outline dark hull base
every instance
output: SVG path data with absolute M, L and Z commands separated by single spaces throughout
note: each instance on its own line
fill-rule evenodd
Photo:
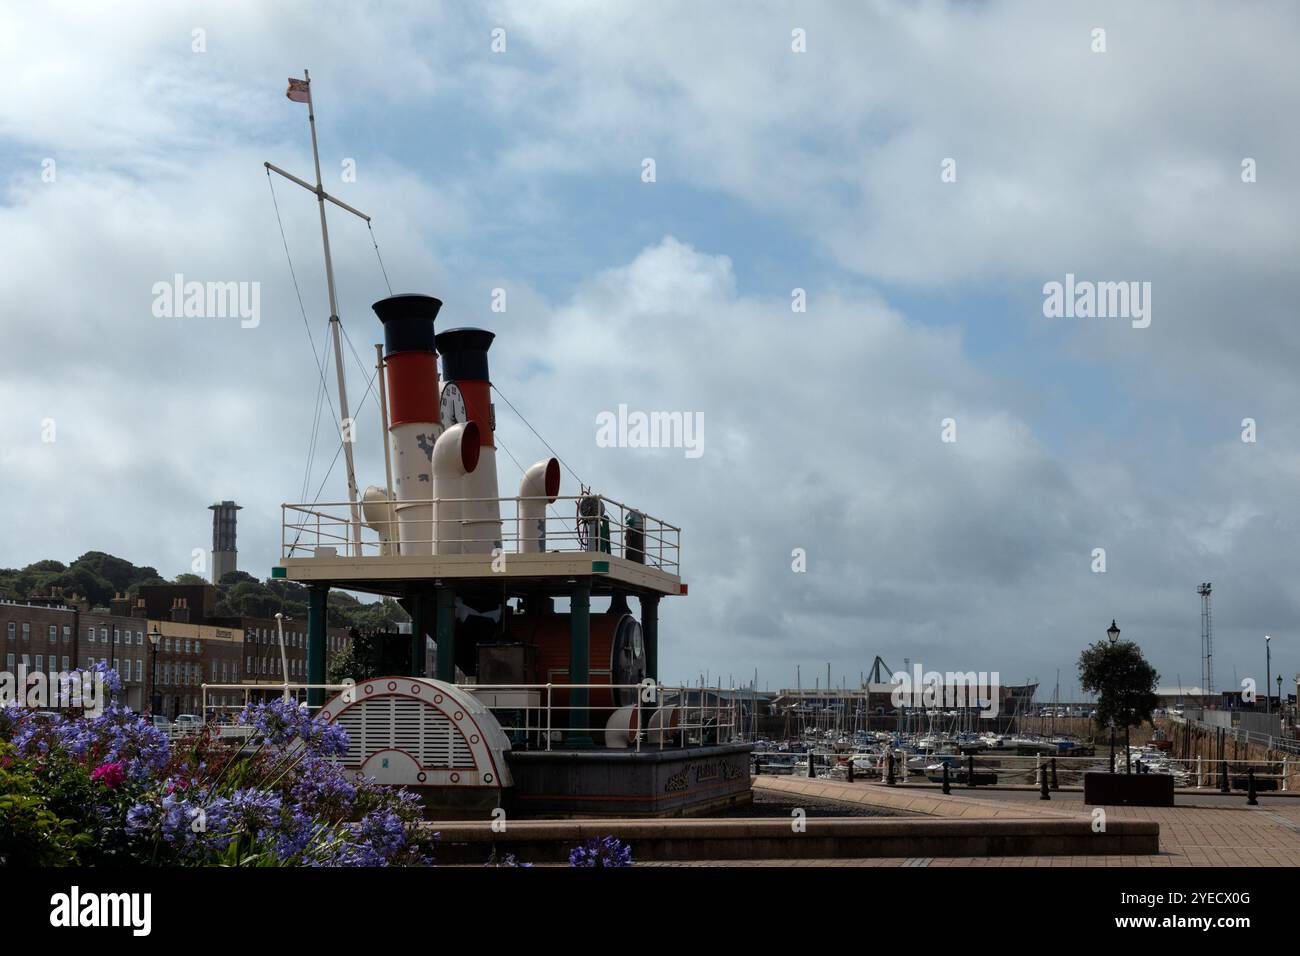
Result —
M 510 818 L 661 817 L 693 816 L 751 803 L 750 744 L 726 744 L 657 750 L 592 750 L 509 752 L 507 758 L 515 784 L 503 796 Z

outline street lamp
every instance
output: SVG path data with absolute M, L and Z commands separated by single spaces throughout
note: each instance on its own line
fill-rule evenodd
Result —
M 148 635 L 152 653 L 151 682 L 151 713 L 156 716 L 162 711 L 162 701 L 157 682 L 157 655 L 162 635 L 156 622 Z
M 1271 713 L 1270 695 L 1271 691 L 1271 636 L 1265 635 L 1266 649 L 1266 674 L 1265 693 L 1266 715 Z
M 1111 733 L 1110 746 L 1110 768 L 1112 775 L 1115 771 L 1115 726 L 1113 714 L 1108 721 Z M 1116 623 L 1115 619 L 1112 619 L 1112 623 L 1106 632 L 1111 645 L 1114 646 L 1117 642 L 1121 632 Z

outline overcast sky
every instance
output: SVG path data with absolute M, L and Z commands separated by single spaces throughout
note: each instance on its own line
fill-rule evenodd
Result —
M 496 331 L 493 381 L 588 485 L 681 526 L 688 597 L 664 602 L 662 679 L 759 674 L 760 686 L 857 675 L 879 654 L 894 667 L 991 671 L 1075 687 L 1077 654 L 1116 618 L 1172 686 L 1199 681 L 1200 581 L 1214 582 L 1216 686 L 1264 673 L 1264 634 L 1274 635 L 1274 674 L 1299 670 L 1300 325 L 1297 314 L 1300 8 L 1292 4 L 840 3 L 631 3 L 316 3 L 5 4 L 0 25 L 0 567 L 103 549 L 175 576 L 210 542 L 211 502 L 239 501 L 239 567 L 264 578 L 279 558 L 280 502 L 347 495 L 326 429 L 307 470 L 319 375 L 292 283 L 262 161 L 312 178 L 306 107 L 285 100 L 286 78 L 312 70 L 325 188 L 370 214 L 394 291 L 428 292 L 446 301 L 439 326 L 480 325 Z M 388 291 L 363 222 L 329 212 L 344 330 L 367 367 L 380 331 L 369 305 Z M 328 315 L 315 202 L 298 186 L 274 184 L 313 339 L 320 346 Z M 619 407 L 703 415 L 703 451 L 597 447 L 595 417 Z M 155 317 L 153 286 L 180 273 L 188 280 L 260 283 L 260 320 Z M 1044 316 L 1044 284 L 1075 280 L 1150 283 L 1150 321 Z M 359 484 L 384 483 L 374 395 L 356 413 Z M 547 451 L 499 402 L 500 442 L 524 465 Z M 356 409 L 368 379 L 349 351 L 349 388 Z M 514 494 L 519 470 L 501 455 L 502 494 Z M 491 311 L 493 288 L 506 289 L 506 312 Z

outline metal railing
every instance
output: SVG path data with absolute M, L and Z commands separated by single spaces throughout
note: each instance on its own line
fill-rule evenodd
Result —
M 1300 755 L 1300 738 L 1277 736 L 1233 726 L 1226 726 L 1198 719 L 1194 716 L 1186 715 L 1182 717 L 1170 717 L 1171 720 L 1185 723 L 1207 732 L 1222 732 L 1226 738 L 1241 742 L 1265 747 L 1266 749 Z
M 700 692 L 700 688 L 642 684 L 463 684 L 454 686 L 475 696 L 493 715 L 516 749 L 563 750 L 577 742 L 618 749 L 683 747 L 737 741 L 740 735 L 738 715 L 731 703 Z M 326 698 L 356 686 L 352 683 L 338 684 L 287 683 L 254 685 L 202 684 L 200 714 L 218 738 L 246 739 L 252 728 L 237 722 L 238 714 L 251 703 L 281 699 L 294 700 L 316 710 L 307 701 L 309 690 L 322 690 Z M 596 703 L 574 704 L 571 700 L 574 689 L 604 695 L 620 692 L 634 701 L 629 704 Z M 208 703 L 208 692 L 225 694 L 235 691 L 241 698 L 241 703 Z M 580 712 L 588 717 L 573 721 Z
M 484 525 L 495 525 L 495 519 L 483 519 L 484 506 L 495 505 L 500 514 L 500 547 L 504 554 L 524 553 L 523 543 L 542 542 L 540 550 L 565 553 L 580 552 L 603 553 L 625 558 L 677 575 L 680 568 L 680 528 L 601 494 L 559 497 L 538 520 L 522 515 L 520 506 L 524 501 L 536 507 L 536 499 L 500 498 L 416 499 L 394 502 L 390 518 L 361 522 L 360 544 L 354 542 L 349 502 L 282 503 L 281 558 L 335 556 L 354 558 L 405 553 L 491 553 L 497 543 L 496 535 L 485 537 Z M 439 505 L 451 506 L 461 533 L 448 536 L 436 531 Z M 416 523 L 400 516 L 409 509 L 426 509 L 427 518 L 417 524 L 428 526 L 415 532 Z M 471 511 L 474 517 L 461 517 Z
M 917 754 L 898 749 L 851 753 L 755 750 L 752 755 L 757 773 L 806 776 L 811 758 L 814 777 L 846 778 L 848 763 L 854 764 L 854 777 L 861 780 L 884 779 L 889 772 L 887 752 L 894 753 L 893 771 L 897 781 L 940 776 L 939 765 L 948 764 L 952 785 L 963 784 L 973 768 L 975 776 L 997 781 L 980 786 L 1037 786 L 1046 773 L 1054 785 L 1081 786 L 1083 773 L 1110 771 L 1109 753 L 1083 757 L 1066 756 L 950 753 Z M 1252 772 L 1259 791 L 1292 792 L 1300 774 L 1300 760 L 1286 756 L 1273 760 L 1174 758 L 1134 752 L 1131 761 L 1132 774 L 1150 773 L 1172 775 L 1177 789 L 1196 790 L 1222 789 L 1225 772 L 1229 791 L 1246 791 Z M 1122 748 L 1115 753 L 1115 772 L 1122 775 L 1127 772 Z

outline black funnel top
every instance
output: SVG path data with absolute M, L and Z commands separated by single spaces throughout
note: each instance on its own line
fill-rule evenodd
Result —
M 443 304 L 441 300 L 427 295 L 410 293 L 394 295 L 374 303 L 372 307 L 384 326 L 385 350 L 386 355 L 409 351 L 431 352 L 435 351 L 435 338 L 434 321 Z
M 448 381 L 490 381 L 487 352 L 495 337 L 494 333 L 483 329 L 469 328 L 458 328 L 438 333 L 436 337 L 437 350 L 442 356 L 443 378 Z

